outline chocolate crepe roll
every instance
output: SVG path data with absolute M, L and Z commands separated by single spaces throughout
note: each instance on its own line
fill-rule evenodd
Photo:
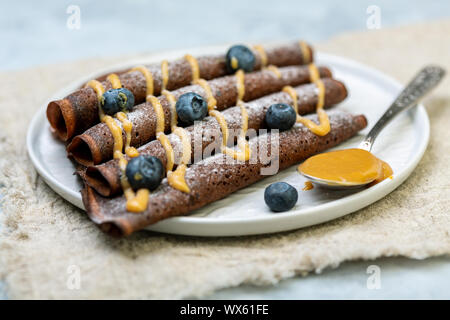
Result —
M 104 196 L 111 196 L 122 192 L 120 181 L 120 172 L 118 160 L 111 160 L 103 164 L 89 167 L 88 166 L 85 177 L 86 183 L 92 187 L 99 193 Z M 290 95 L 284 92 L 279 92 L 250 102 L 245 104 L 248 115 L 248 128 L 256 130 L 267 128 L 264 120 L 267 109 L 273 104 L 278 103 L 286 103 L 292 105 L 293 101 Z M 194 146 L 195 135 L 202 135 L 201 143 L 202 151 L 208 148 L 210 150 L 220 147 L 222 140 L 220 127 L 217 121 L 214 117 L 207 117 L 199 125 L 194 134 L 194 125 L 186 128 L 191 138 L 191 154 L 193 159 L 195 153 Z M 314 112 L 317 104 L 317 97 L 316 86 L 313 84 L 304 84 L 295 88 L 298 99 L 298 113 L 301 115 Z M 334 79 L 323 79 L 325 90 L 325 102 L 324 107 L 328 108 L 344 100 L 348 94 L 344 84 Z M 165 166 L 167 159 L 165 151 L 159 140 L 154 140 L 137 149 L 141 155 L 150 155 L 158 157 Z M 228 129 L 239 131 L 242 125 L 240 107 L 232 107 L 222 112 L 227 124 Z M 169 134 L 168 137 L 175 152 L 182 149 L 180 139 L 174 134 Z M 233 139 L 229 139 L 229 142 L 234 143 Z
M 61 140 L 66 141 L 89 128 L 99 122 L 98 109 L 98 101 L 96 93 L 91 87 L 77 90 L 63 99 L 50 102 L 47 108 L 47 117 L 53 130 Z M 298 42 L 271 48 L 265 50 L 267 65 L 284 66 L 305 64 L 312 61 L 313 54 L 310 46 L 306 46 L 308 58 L 303 56 L 300 44 Z M 168 76 L 167 89 L 172 90 L 189 85 L 192 80 L 191 66 L 185 58 L 168 63 Z M 199 67 L 199 77 L 208 80 L 227 75 L 224 55 L 200 57 L 196 59 Z M 144 102 L 146 97 L 146 80 L 142 73 L 138 71 L 129 72 L 117 71 L 123 87 L 131 91 L 135 97 L 135 105 Z M 153 78 L 154 95 L 160 95 L 162 84 L 161 64 L 154 64 L 147 67 Z M 259 70 L 262 66 L 262 58 L 259 50 L 253 50 L 256 60 L 254 70 Z M 105 79 L 102 83 L 106 90 L 111 89 L 111 83 Z M 105 76 L 98 79 L 104 80 Z
M 258 156 L 255 162 L 237 162 L 225 154 L 219 154 L 192 165 L 187 169 L 185 179 L 191 191 L 187 194 L 170 187 L 165 179 L 155 191 L 151 193 L 147 209 L 141 213 L 126 212 L 126 200 L 123 195 L 112 198 L 104 198 L 87 185 L 82 191 L 83 202 L 89 216 L 104 231 L 117 236 L 125 236 L 163 219 L 187 214 L 191 211 L 223 198 L 236 191 L 262 179 L 267 176 L 261 174 L 261 169 L 272 165 L 266 161 L 260 160 Z M 367 119 L 362 115 L 353 115 L 340 111 L 330 111 L 329 115 L 331 130 L 326 136 L 317 136 L 301 124 L 296 124 L 292 129 L 279 133 L 278 153 L 272 156 L 278 160 L 279 168 L 281 170 L 298 163 L 315 154 L 337 145 L 353 136 L 367 125 Z M 258 145 L 271 145 L 271 133 L 250 140 L 250 146 L 253 150 Z M 307 117 L 317 122 L 317 115 Z M 270 157 L 272 150 L 268 148 Z
M 67 148 L 68 154 L 76 161 L 86 166 L 102 163 L 113 158 L 114 137 L 105 123 L 99 123 L 82 134 L 75 137 Z M 292 66 L 279 68 L 280 78 L 271 70 L 264 70 L 246 74 L 244 81 L 245 90 L 244 101 L 249 101 L 280 90 L 287 85 L 296 86 L 310 81 L 310 73 L 307 66 Z M 131 146 L 138 147 L 155 138 L 157 121 L 153 106 L 149 101 L 137 106 L 128 114 L 128 118 L 132 123 Z M 217 110 L 222 110 L 235 105 L 238 98 L 238 90 L 236 84 L 236 77 L 232 75 L 207 81 L 217 102 Z M 199 85 L 191 85 L 171 92 L 177 100 L 183 93 L 192 92 L 200 94 L 206 99 L 205 90 Z M 160 96 L 159 100 L 164 111 L 165 123 L 165 131 L 169 131 L 171 115 L 170 110 L 170 103 L 165 96 Z M 319 67 L 320 78 L 331 77 L 331 71 L 325 67 Z M 122 132 L 124 143 L 126 139 L 126 132 Z M 120 121 L 116 120 L 117 124 L 121 127 Z

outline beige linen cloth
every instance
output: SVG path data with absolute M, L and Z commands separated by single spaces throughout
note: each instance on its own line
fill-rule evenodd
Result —
M 139 232 L 126 239 L 113 239 L 100 232 L 82 211 L 67 203 L 50 189 L 36 173 L 26 154 L 25 135 L 28 123 L 39 106 L 65 84 L 94 70 L 115 63 L 120 59 L 95 59 L 0 74 L 0 181 L 3 197 L 0 233 L 0 277 L 6 284 L 8 296 L 12 298 L 169 298 L 202 297 L 217 289 L 244 284 L 273 284 L 284 278 L 337 266 L 345 260 L 372 259 L 384 256 L 403 256 L 419 259 L 450 253 L 450 75 L 425 102 L 431 121 L 431 137 L 429 147 L 418 167 L 404 184 L 385 198 L 364 209 L 331 222 L 295 231 L 263 236 L 205 239 Z M 440 64 L 450 71 L 450 20 L 425 24 L 341 35 L 317 47 L 321 50 L 354 59 L 377 68 L 403 82 L 407 82 L 419 68 L 428 63 Z M 67 284 L 77 267 L 80 272 L 80 290 L 70 290 Z

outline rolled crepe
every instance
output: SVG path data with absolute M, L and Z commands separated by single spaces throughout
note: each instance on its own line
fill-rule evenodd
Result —
M 53 130 L 61 140 L 66 141 L 83 132 L 100 121 L 98 113 L 98 100 L 96 92 L 91 87 L 77 90 L 63 99 L 50 102 L 47 108 L 47 118 Z M 284 66 L 305 64 L 312 61 L 313 54 L 310 46 L 304 47 L 307 51 L 304 57 L 299 42 L 266 49 L 265 53 L 266 65 Z M 189 85 L 193 77 L 190 63 L 184 58 L 168 63 L 168 80 L 166 88 L 172 90 Z M 200 57 L 196 59 L 198 64 L 200 78 L 208 80 L 223 76 L 227 74 L 224 55 Z M 131 91 L 135 97 L 135 104 L 139 104 L 145 101 L 146 95 L 146 79 L 140 71 L 129 72 L 117 71 L 123 87 Z M 154 95 L 160 95 L 162 86 L 161 64 L 154 64 L 147 67 L 153 78 Z M 263 59 L 259 50 L 253 50 L 256 59 L 254 70 L 261 70 Z M 102 83 L 106 90 L 111 89 L 111 83 L 105 79 Z M 107 77 L 100 77 L 99 80 L 103 80 Z
M 308 66 L 292 66 L 279 68 L 279 76 L 269 69 L 246 74 L 244 79 L 245 93 L 243 100 L 248 101 L 256 99 L 265 95 L 279 91 L 286 85 L 296 86 L 310 81 L 310 74 Z M 114 138 L 108 127 L 105 123 L 99 123 L 82 134 L 75 137 L 67 147 L 68 155 L 79 163 L 88 166 L 102 163 L 113 158 Z M 157 119 L 153 106 L 149 101 L 137 106 L 128 114 L 128 118 L 132 123 L 131 141 L 130 146 L 138 147 L 155 138 Z M 237 78 L 233 75 L 207 81 L 217 102 L 217 110 L 222 110 L 235 105 L 238 98 L 238 90 L 236 84 Z M 200 94 L 206 99 L 207 95 L 204 89 L 199 85 L 191 85 L 171 92 L 177 100 L 183 93 L 192 92 Z M 159 96 L 159 100 L 164 111 L 165 123 L 165 131 L 169 131 L 171 118 L 170 103 L 165 96 Z M 331 71 L 325 67 L 319 67 L 320 78 L 331 77 Z M 126 142 L 126 133 L 122 130 L 123 141 Z M 117 124 L 122 127 L 121 121 L 116 120 Z
M 122 192 L 120 180 L 121 171 L 119 167 L 118 160 L 111 160 L 103 164 L 94 166 L 87 167 L 85 178 L 86 182 L 100 194 L 108 197 Z M 207 148 L 210 150 L 215 149 L 220 147 L 222 141 L 221 130 L 216 118 L 212 117 L 208 117 L 196 128 L 192 126 L 185 128 L 191 139 L 191 156 L 193 161 L 195 152 L 194 148 L 195 138 L 197 141 L 197 145 L 201 145 L 202 152 Z M 267 109 L 274 103 L 282 103 L 293 104 L 292 98 L 287 92 L 278 92 L 250 102 L 245 104 L 248 115 L 248 128 L 256 130 L 267 128 L 264 120 Z M 315 84 L 304 84 L 295 88 L 298 104 L 298 113 L 301 115 L 314 112 L 317 104 L 317 90 Z M 342 82 L 329 78 L 323 80 L 325 88 L 325 96 L 324 107 L 328 108 L 344 100 L 347 96 L 347 91 L 345 86 Z M 141 155 L 151 155 L 159 158 L 164 165 L 166 165 L 167 159 L 165 150 L 158 140 L 154 140 L 137 149 Z M 228 129 L 238 131 L 241 129 L 241 109 L 237 106 L 228 109 L 222 112 L 227 124 Z M 182 149 L 181 142 L 178 136 L 174 134 L 169 134 L 168 137 L 175 152 Z M 195 136 L 202 135 L 201 144 Z M 228 139 L 232 144 L 235 139 Z
M 141 213 L 132 213 L 126 211 L 126 200 L 123 195 L 112 198 L 102 197 L 86 184 L 82 192 L 83 202 L 89 216 L 104 231 L 116 236 L 125 236 L 163 219 L 187 214 L 191 211 L 223 198 L 232 193 L 264 178 L 261 169 L 266 168 L 273 164 L 259 158 L 252 162 L 237 162 L 225 154 L 219 154 L 192 165 L 186 171 L 186 181 L 190 189 L 190 193 L 181 192 L 169 186 L 165 178 L 161 184 L 150 196 L 147 209 Z M 280 170 L 298 163 L 315 154 L 337 145 L 353 136 L 360 130 L 366 127 L 367 121 L 363 115 L 353 115 L 340 111 L 331 111 L 329 115 L 331 130 L 326 136 L 317 136 L 301 124 L 296 124 L 292 129 L 279 133 L 278 153 L 272 155 L 272 149 L 268 147 L 268 156 L 278 160 Z M 250 140 L 250 146 L 253 150 L 258 146 L 271 146 L 271 133 Z M 313 121 L 317 121 L 317 115 L 306 116 Z

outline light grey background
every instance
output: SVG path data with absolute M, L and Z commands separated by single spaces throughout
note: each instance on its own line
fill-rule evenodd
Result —
M 166 0 L 150 1 L 139 0 L 129 1 L 84 1 L 68 0 L 14 1 L 0 0 L 0 69 L 13 69 L 89 57 L 117 55 L 136 52 L 217 44 L 225 42 L 234 42 L 297 39 L 302 38 L 314 42 L 320 41 L 338 33 L 351 30 L 365 30 L 367 17 L 366 8 L 371 5 L 378 5 L 381 10 L 381 27 L 411 23 L 450 16 L 450 1 L 444 0 L 423 1 L 413 0 L 389 0 L 379 1 L 369 0 L 347 1 L 325 0 L 317 1 L 283 0 L 229 0 L 225 1 L 211 0 L 170 1 Z M 69 5 L 79 5 L 81 12 L 81 29 L 71 30 L 65 26 L 69 16 L 66 12 Z
M 376 4 L 381 10 L 381 28 L 450 17 L 450 1 L 386 0 L 333 1 L 329 0 L 315 1 L 234 0 L 222 1 L 205 0 L 175 1 L 146 1 L 142 0 L 126 1 L 12 1 L 0 0 L 0 70 L 12 70 L 82 58 L 118 55 L 137 52 L 218 44 L 225 42 L 258 42 L 302 38 L 314 43 L 343 32 L 354 30 L 366 30 L 367 7 Z M 210 298 L 251 299 L 396 299 L 450 299 L 450 258 L 443 257 L 417 261 L 400 258 L 387 258 L 369 262 L 349 262 L 334 270 L 325 270 L 323 274 L 286 280 L 275 286 L 258 287 L 244 286 L 219 291 Z M 369 290 L 366 285 L 368 275 L 366 271 L 370 264 L 378 265 L 381 270 L 381 290 Z M 69 5 L 78 5 L 81 11 L 81 29 L 71 31 L 66 25 L 69 16 L 66 12 Z M 0 283 L 0 298 L 6 298 L 4 284 Z

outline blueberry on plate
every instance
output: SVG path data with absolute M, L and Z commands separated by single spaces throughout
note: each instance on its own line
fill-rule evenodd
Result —
M 282 182 L 277 182 L 268 186 L 265 190 L 264 195 L 264 199 L 266 203 L 271 210 L 275 212 L 280 212 L 287 211 L 293 208 L 297 202 L 298 198 L 298 193 L 296 189 L 288 183 Z
M 240 69 L 244 70 L 245 72 L 249 72 L 253 71 L 255 63 L 255 57 L 252 51 L 247 47 L 243 45 L 233 45 L 228 51 L 226 55 L 226 66 L 228 73 L 233 73 Z
M 136 190 L 143 188 L 147 189 L 152 190 L 156 189 L 159 185 L 163 177 L 163 166 L 160 160 L 153 156 L 147 156 L 141 155 L 131 159 L 127 165 L 125 173 L 130 184 L 133 189 Z
M 111 89 L 105 92 L 102 97 L 101 102 L 101 106 L 105 114 L 113 115 L 120 111 L 129 111 L 133 108 L 135 100 L 133 95 L 128 89 L 122 88 L 116 89 Z
M 203 97 L 193 92 L 189 92 L 180 96 L 176 104 L 176 110 L 179 120 L 185 125 L 190 125 L 194 124 L 194 121 L 202 120 L 206 116 L 208 112 L 208 108 L 207 103 Z
M 278 129 L 281 131 L 288 130 L 295 124 L 297 116 L 295 111 L 290 105 L 281 103 L 279 104 L 275 104 L 271 105 L 266 113 L 265 118 L 266 123 L 269 129 Z

